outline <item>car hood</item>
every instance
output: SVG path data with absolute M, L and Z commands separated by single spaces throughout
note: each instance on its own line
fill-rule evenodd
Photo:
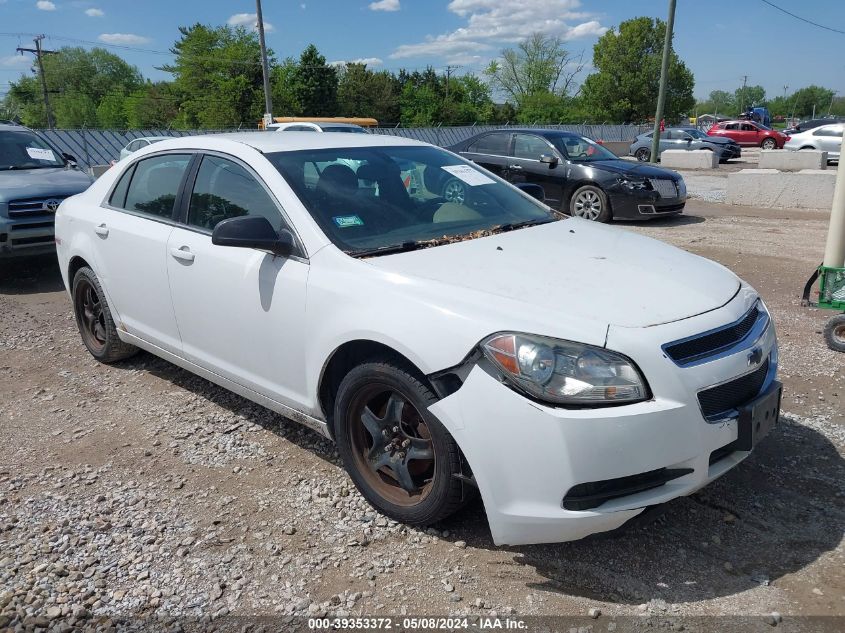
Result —
M 642 178 L 678 178 L 677 174 L 669 170 L 644 164 L 623 160 L 603 160 L 589 162 L 573 163 L 573 165 L 578 165 L 612 173 L 623 175 L 635 175 Z
M 472 292 L 458 293 L 464 300 L 473 295 L 488 306 L 493 296 L 520 303 L 529 316 L 532 312 L 626 327 L 644 327 L 675 321 L 713 310 L 726 304 L 739 291 L 740 281 L 734 274 L 719 264 L 658 241 L 623 230 L 575 218 L 422 250 L 368 259 L 369 263 L 387 273 L 431 281 Z
M 61 168 L 44 168 L 24 170 L 6 170 L 0 171 L 0 203 L 24 198 L 51 197 L 64 197 L 77 194 L 87 189 L 92 180 L 84 171 Z
M 732 139 L 727 137 L 709 136 L 704 139 L 699 139 L 704 142 L 715 144 L 733 145 L 736 142 Z

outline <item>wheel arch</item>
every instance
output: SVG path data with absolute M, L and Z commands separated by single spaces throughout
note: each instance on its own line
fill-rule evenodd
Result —
M 564 202 L 560 208 L 568 214 L 570 210 L 571 200 L 577 190 L 584 186 L 592 186 L 600 190 L 604 193 L 611 216 L 613 218 L 613 206 L 611 198 L 611 193 L 607 187 L 603 186 L 600 182 L 583 177 L 581 177 L 570 184 L 563 198 Z
M 333 440 L 335 436 L 334 425 L 334 404 L 338 389 L 343 378 L 355 367 L 361 364 L 375 359 L 392 361 L 415 374 L 417 378 L 434 391 L 430 381 L 422 370 L 408 357 L 389 345 L 384 343 L 369 339 L 356 339 L 345 342 L 334 349 L 324 363 L 319 377 L 317 395 L 319 407 L 327 423 L 330 434 Z
M 69 260 L 67 273 L 68 275 L 68 284 L 70 289 L 72 289 L 74 278 L 79 269 L 86 267 L 93 268 L 81 255 L 75 255 Z

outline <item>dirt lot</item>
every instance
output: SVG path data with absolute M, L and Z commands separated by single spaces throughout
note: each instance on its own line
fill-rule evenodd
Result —
M 826 213 L 741 209 L 691 201 L 684 218 L 625 227 L 722 262 L 758 288 L 774 314 L 781 342 L 781 377 L 786 386 L 783 423 L 744 463 L 702 492 L 670 503 L 656 521 L 581 542 L 502 549 L 492 545 L 480 502 L 429 531 L 405 528 L 381 517 L 362 501 L 339 465 L 333 446 L 321 437 L 146 353 L 114 366 L 98 365 L 83 349 L 53 260 L 0 264 L 0 428 L 5 446 L 0 455 L 0 626 L 109 622 L 106 618 L 160 615 L 175 618 L 268 615 L 587 615 L 590 608 L 602 611 L 598 619 L 585 618 L 582 630 L 614 630 L 618 621 L 656 630 L 696 630 L 690 616 L 763 615 L 782 630 L 810 630 L 806 616 L 845 616 L 845 461 L 845 358 L 826 349 L 820 331 L 828 312 L 800 308 L 798 294 L 809 272 L 820 262 L 827 222 Z M 845 629 L 845 620 L 826 618 L 812 624 L 830 631 Z M 761 619 L 730 630 L 770 629 Z

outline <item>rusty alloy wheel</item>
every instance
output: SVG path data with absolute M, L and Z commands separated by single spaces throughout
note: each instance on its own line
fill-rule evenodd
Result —
M 77 320 L 80 326 L 80 331 L 87 346 L 93 351 L 101 352 L 107 343 L 107 330 L 102 302 L 96 289 L 89 279 L 81 278 L 74 289 L 74 304 Z
M 350 408 L 350 442 L 357 469 L 375 491 L 386 500 L 398 506 L 414 507 L 425 499 L 433 487 L 436 456 L 428 427 L 419 413 L 409 400 L 393 388 L 383 384 L 372 384 L 357 393 Z

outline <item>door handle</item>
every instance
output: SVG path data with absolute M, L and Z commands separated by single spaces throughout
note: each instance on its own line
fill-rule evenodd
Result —
M 508 166 L 508 169 L 515 171 L 522 171 L 523 169 L 522 165 L 514 164 Z
M 193 262 L 196 256 L 191 252 L 187 246 L 184 246 L 180 248 L 171 248 L 170 252 L 173 257 L 179 260 L 187 262 Z
M 109 230 L 105 224 L 100 224 L 94 228 L 94 232 L 98 235 L 105 238 L 109 235 Z

